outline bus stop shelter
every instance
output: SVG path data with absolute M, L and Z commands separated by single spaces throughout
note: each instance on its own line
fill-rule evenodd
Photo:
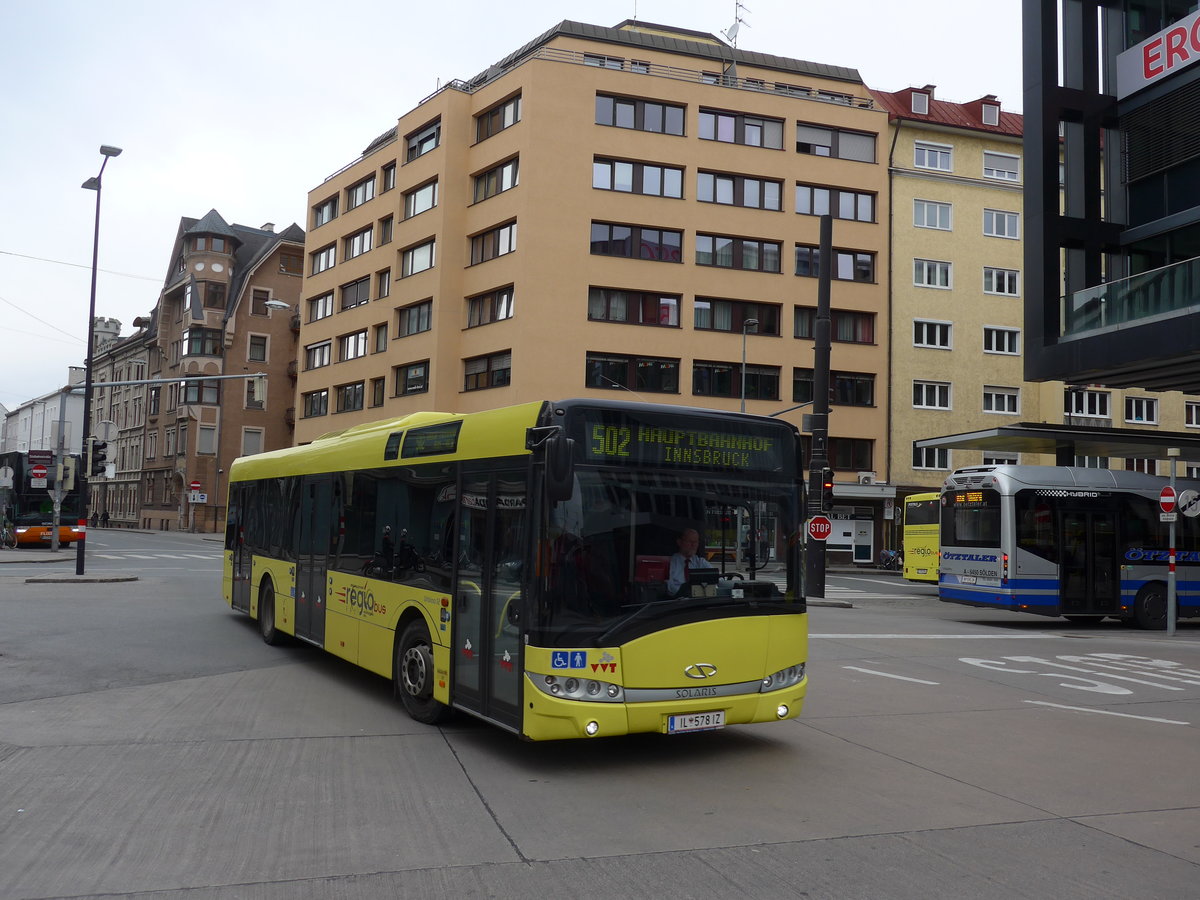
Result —
M 1053 455 L 1057 465 L 1074 465 L 1076 456 L 1103 457 L 1168 458 L 1167 449 L 1179 448 L 1179 459 L 1200 464 L 1200 433 L 1035 423 L 1019 423 L 969 432 L 925 439 L 915 442 L 918 448 L 966 449 L 1016 453 L 1032 453 Z

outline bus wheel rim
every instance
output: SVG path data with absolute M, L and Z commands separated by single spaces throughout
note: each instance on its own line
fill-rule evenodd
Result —
M 405 691 L 415 697 L 422 697 L 431 694 L 429 677 L 430 659 L 428 648 L 423 645 L 416 645 L 408 649 L 405 653 L 402 660 L 402 678 Z

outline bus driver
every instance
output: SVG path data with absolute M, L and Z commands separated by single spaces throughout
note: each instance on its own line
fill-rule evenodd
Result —
M 687 582 L 690 571 L 713 568 L 712 564 L 704 557 L 698 554 L 700 539 L 698 531 L 693 528 L 687 528 L 680 533 L 676 540 L 678 551 L 670 557 L 667 583 L 668 593 L 674 597 Z

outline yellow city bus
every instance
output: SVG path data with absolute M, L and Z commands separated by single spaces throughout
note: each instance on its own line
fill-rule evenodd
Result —
M 223 588 L 226 603 L 256 619 L 268 645 L 288 634 L 389 679 L 405 710 L 417 721 L 436 724 L 452 709 L 466 711 L 530 740 L 713 730 L 729 725 L 789 719 L 799 715 L 806 690 L 807 618 L 802 581 L 803 483 L 799 432 L 780 420 L 718 411 L 599 400 L 566 400 L 464 414 L 420 413 L 331 433 L 305 446 L 240 458 L 231 465 Z M 697 529 L 705 545 L 683 582 L 671 557 L 684 530 Z M 737 565 L 738 522 L 766 533 L 767 554 L 752 549 Z
M 940 493 L 933 492 L 908 495 L 903 501 L 903 575 L 908 581 L 938 583 L 939 558 Z

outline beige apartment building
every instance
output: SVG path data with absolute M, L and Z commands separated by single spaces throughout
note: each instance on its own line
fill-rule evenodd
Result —
M 469 81 L 453 81 L 406 113 L 352 162 L 311 191 L 302 306 L 296 436 L 298 443 L 362 422 L 432 409 L 466 412 L 537 399 L 600 396 L 774 414 L 811 401 L 820 213 L 836 215 L 833 244 L 834 376 L 830 447 L 845 517 L 858 523 L 839 549 L 873 559 L 885 501 L 894 491 L 875 475 L 886 466 L 887 119 L 854 70 L 738 50 L 710 35 L 627 20 L 613 29 L 564 21 Z M 800 425 L 804 408 L 781 415 Z
M 90 477 L 88 510 L 93 524 L 106 523 L 108 527 L 136 527 L 140 525 L 143 452 L 145 435 L 147 384 L 124 384 L 124 382 L 146 380 L 151 317 L 137 317 L 134 321 L 135 333 L 120 338 L 121 323 L 115 319 L 97 318 L 94 323 L 95 347 L 93 353 L 93 406 L 90 420 L 93 433 L 107 445 L 102 450 L 112 476 L 100 475 Z

